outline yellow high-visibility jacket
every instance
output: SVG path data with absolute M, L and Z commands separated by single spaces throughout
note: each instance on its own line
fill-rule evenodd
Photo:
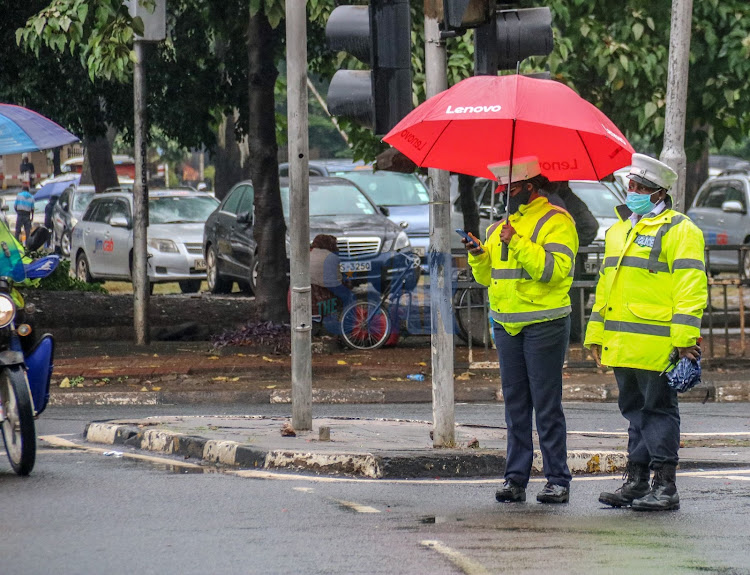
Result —
M 655 216 L 642 218 L 633 227 L 627 207 L 621 205 L 617 211 L 620 221 L 612 226 L 606 234 L 604 259 L 596 291 L 596 299 L 588 325 L 584 345 L 598 344 L 602 346 L 602 363 L 609 366 L 661 371 L 669 364 L 668 357 L 674 347 L 688 347 L 694 345 L 699 337 L 702 314 L 707 302 L 707 279 L 705 271 L 703 234 L 688 217 L 669 208 Z
M 509 222 L 516 231 L 509 244 L 509 256 L 507 261 L 502 262 L 500 233 L 504 221 L 497 222 L 488 228 L 482 254 L 476 256 L 469 253 L 468 260 L 477 283 L 488 286 L 490 313 L 493 320 L 501 324 L 510 335 L 516 335 L 527 325 L 565 317 L 571 310 L 568 293 L 573 279 L 575 255 L 578 250 L 578 238 L 573 219 L 564 209 L 551 205 L 546 198 L 539 196 L 521 207 L 517 213 L 510 215 Z

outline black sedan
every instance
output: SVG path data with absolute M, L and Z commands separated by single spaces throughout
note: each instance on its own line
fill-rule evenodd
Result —
M 310 202 L 310 240 L 319 234 L 328 234 L 337 237 L 341 271 L 352 285 L 371 283 L 376 286 L 395 272 L 385 262 L 394 261 L 393 254 L 411 252 L 410 240 L 404 230 L 386 217 L 387 209 L 377 207 L 364 192 L 350 181 L 340 178 L 310 177 L 309 184 Z M 203 245 L 207 268 L 207 284 L 212 293 L 225 293 L 230 291 L 234 282 L 238 282 L 241 288 L 251 293 L 255 291 L 257 278 L 257 245 L 253 236 L 254 212 L 254 189 L 251 181 L 243 181 L 233 187 L 215 211 L 210 215 L 205 224 Z M 289 180 L 283 177 L 280 183 L 284 217 L 289 224 Z M 287 232 L 286 243 L 289 255 L 289 238 Z

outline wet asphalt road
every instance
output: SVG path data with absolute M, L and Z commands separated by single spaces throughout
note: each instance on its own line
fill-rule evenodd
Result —
M 189 469 L 160 462 L 103 456 L 101 451 L 42 450 L 31 478 L 14 477 L 5 458 L 0 455 L 0 492 L 3 496 L 0 548 L 0 574 L 92 573 L 190 574 L 195 573 L 583 573 L 750 573 L 750 521 L 750 470 L 679 475 L 678 481 L 683 507 L 678 513 L 646 514 L 604 508 L 596 502 L 599 491 L 619 485 L 619 478 L 575 478 L 570 505 L 546 506 L 535 503 L 534 494 L 543 484 L 532 482 L 527 504 L 497 504 L 494 499 L 497 480 L 423 481 L 346 480 L 286 474 L 257 477 Z M 39 420 L 39 434 L 80 434 L 86 421 L 167 413 L 165 408 L 104 408 L 49 409 Z M 322 414 L 429 419 L 430 405 L 391 406 L 315 406 Z M 577 404 L 566 406 L 570 428 L 586 423 L 616 430 L 615 405 Z M 688 417 L 685 410 L 707 407 L 685 404 L 682 417 L 693 425 L 747 425 L 737 404 L 713 405 L 722 412 L 710 417 L 704 410 Z M 489 424 L 488 417 L 502 416 L 501 406 L 457 406 L 457 421 Z M 218 407 L 214 410 L 204 406 L 195 413 L 288 413 L 289 406 Z M 174 413 L 187 413 L 184 406 Z

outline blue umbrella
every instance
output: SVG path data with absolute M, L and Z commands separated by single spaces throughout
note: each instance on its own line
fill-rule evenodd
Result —
M 667 380 L 670 387 L 681 393 L 689 390 L 697 385 L 701 382 L 701 368 L 700 357 L 696 360 L 692 360 L 686 357 L 682 357 L 677 363 L 674 369 L 666 373 Z
M 47 182 L 40 187 L 34 194 L 35 201 L 45 199 L 54 196 L 60 196 L 65 189 L 72 184 L 77 184 L 80 180 L 81 174 L 68 174 L 70 175 L 61 176 Z
M 51 120 L 29 109 L 9 104 L 0 104 L 0 155 L 19 153 L 49 149 L 79 141 L 79 138 L 69 132 Z

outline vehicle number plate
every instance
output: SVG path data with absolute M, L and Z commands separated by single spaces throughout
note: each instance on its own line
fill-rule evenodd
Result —
M 204 259 L 198 259 L 200 260 L 196 260 L 194 266 L 196 270 L 206 270 L 206 264 Z
M 339 268 L 342 273 L 349 272 L 363 272 L 371 270 L 371 262 L 368 261 L 364 262 L 359 262 L 355 261 L 353 262 L 340 262 Z
M 421 246 L 413 246 L 413 250 L 415 254 L 421 257 L 424 257 L 426 252 L 425 253 L 425 248 Z

